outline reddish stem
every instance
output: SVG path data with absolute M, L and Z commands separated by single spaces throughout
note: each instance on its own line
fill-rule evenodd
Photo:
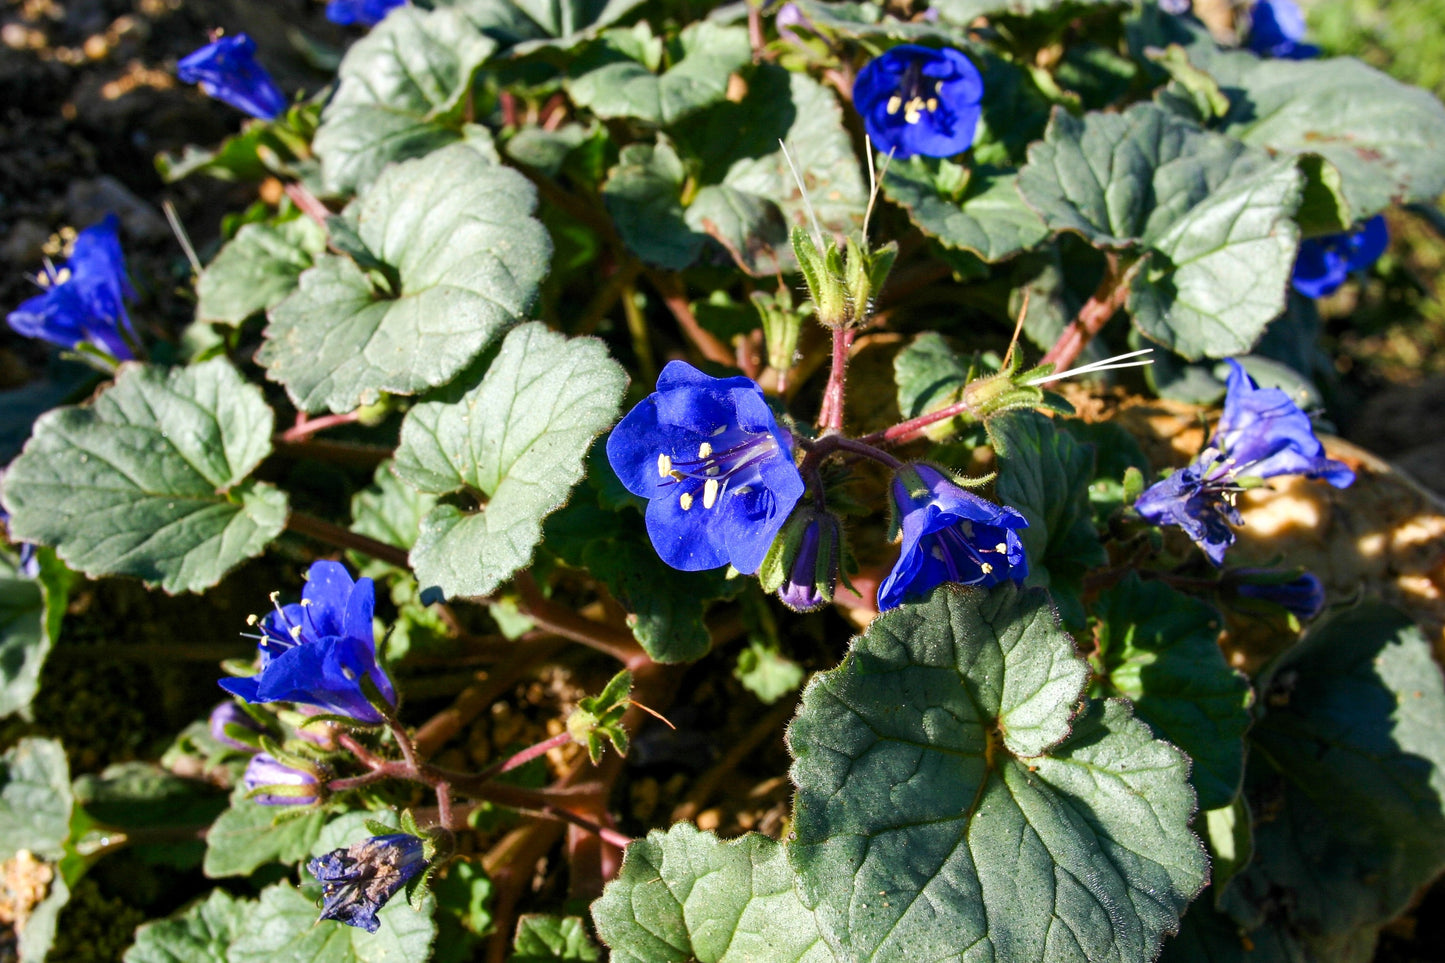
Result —
M 1080 310 L 1078 316 L 1068 325 L 1042 359 L 1040 363 L 1053 363 L 1056 374 L 1066 371 L 1077 357 L 1126 301 L 1132 276 L 1143 261 L 1139 260 L 1121 270 L 1121 261 L 1118 253 L 1110 252 L 1106 272 L 1095 292 Z
M 855 334 L 852 329 L 834 328 L 832 334 L 832 363 L 829 379 L 825 389 L 819 415 L 819 427 L 826 431 L 842 431 L 846 374 L 849 353 Z
M 287 528 L 295 532 L 343 549 L 354 550 L 404 569 L 410 569 L 407 551 L 306 514 L 293 511 L 287 519 Z
M 565 731 L 522 750 L 507 758 L 496 763 L 477 774 L 478 779 L 491 779 L 502 773 L 510 771 L 544 755 L 552 749 L 565 745 L 572 741 L 569 733 Z
M 973 414 L 972 406 L 965 399 L 937 410 L 900 423 L 881 431 L 875 432 L 857 439 L 858 442 L 868 444 L 900 444 L 910 440 L 923 429 L 938 422 L 946 420 L 961 414 Z
M 359 420 L 361 413 L 355 411 L 341 414 L 333 414 L 310 419 L 304 412 L 298 412 L 295 425 L 278 436 L 282 443 L 293 443 L 302 441 L 323 430 L 340 425 L 354 423 Z
M 525 612 L 538 627 L 612 656 L 632 670 L 652 662 L 630 632 L 614 628 L 578 615 L 544 597 L 529 573 L 522 573 L 515 580 Z
M 324 228 L 332 213 L 325 205 L 300 183 L 288 183 L 284 188 L 285 193 L 302 213 L 309 217 L 320 226 Z
M 734 352 L 714 335 L 702 327 L 691 308 L 683 283 L 677 275 L 648 269 L 646 273 L 650 282 L 656 290 L 686 336 L 706 359 L 725 366 L 732 366 L 737 362 Z

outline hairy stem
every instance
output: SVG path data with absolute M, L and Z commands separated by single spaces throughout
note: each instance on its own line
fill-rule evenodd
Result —
M 287 528 L 301 535 L 305 535 L 339 548 L 357 551 L 401 568 L 410 569 L 407 551 L 377 540 L 307 514 L 292 511 L 287 521 Z
M 290 443 L 302 441 L 321 431 L 332 427 L 358 422 L 360 415 L 357 411 L 339 414 L 333 414 L 310 419 L 304 412 L 298 412 L 295 425 L 278 436 L 280 441 Z
M 642 665 L 651 664 L 651 660 L 629 632 L 599 623 L 570 611 L 543 596 L 529 573 L 524 572 L 515 579 L 525 612 L 538 627 L 612 656 L 634 671 Z
M 691 308 L 684 286 L 679 276 L 673 273 L 647 269 L 646 274 L 650 282 L 656 290 L 684 333 L 698 351 L 708 360 L 726 366 L 732 366 L 736 360 L 734 352 L 714 335 L 702 327 Z
M 526 748 L 503 760 L 497 762 L 478 773 L 476 777 L 487 781 L 503 773 L 519 767 L 545 754 L 551 750 L 567 744 L 572 741 L 570 733 L 565 731 Z
M 1108 256 L 1106 272 L 1095 292 L 1080 310 L 1078 315 L 1066 328 L 1044 356 L 1041 363 L 1053 363 L 1056 372 L 1066 371 L 1083 350 L 1127 300 L 1129 283 L 1142 260 L 1122 267 L 1119 253 L 1111 252 Z
M 836 328 L 832 333 L 832 359 L 829 379 L 825 388 L 818 421 L 819 427 L 826 431 L 841 431 L 843 422 L 846 374 L 849 353 L 855 333 L 849 329 Z

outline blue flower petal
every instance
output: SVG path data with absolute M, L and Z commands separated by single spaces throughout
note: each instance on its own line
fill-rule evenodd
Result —
M 125 308 L 125 300 L 134 298 L 135 294 L 128 279 L 119 240 L 119 220 L 113 213 L 100 222 L 81 231 L 74 242 L 71 256 L 63 269 L 47 277 L 51 284 L 45 292 L 27 300 L 6 317 L 11 328 L 24 336 L 38 338 L 68 349 L 84 342 L 90 342 L 121 361 L 135 357 L 126 337 L 134 338 L 134 332 Z
M 261 120 L 273 120 L 286 110 L 287 99 L 264 69 L 255 59 L 256 46 L 253 40 L 244 33 L 221 37 L 181 59 L 177 65 L 177 75 L 184 83 L 195 83 L 207 95 Z
M 981 113 L 983 82 L 978 70 L 960 50 L 946 47 L 937 49 L 903 43 L 871 61 L 860 72 L 853 87 L 853 102 L 876 149 L 902 158 L 916 155 L 948 158 L 971 147 Z

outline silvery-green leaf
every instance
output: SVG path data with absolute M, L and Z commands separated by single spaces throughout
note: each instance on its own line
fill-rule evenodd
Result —
M 616 45 L 606 44 L 607 37 L 626 31 L 608 32 L 593 57 L 583 56 L 571 66 L 568 87 L 573 102 L 602 118 L 631 118 L 653 126 L 667 126 L 704 107 L 722 100 L 726 94 L 730 75 L 751 61 L 752 51 L 745 28 L 719 26 L 705 21 L 689 25 L 675 40 L 673 63 L 659 75 L 653 67 Z
M 986 591 L 944 585 L 922 603 L 907 603 L 876 618 L 839 667 L 813 677 L 789 734 L 796 794 L 794 838 L 787 849 L 805 903 L 813 908 L 821 930 L 839 958 L 860 961 L 994 961 L 998 963 L 1046 963 L 1150 960 L 1207 878 L 1207 858 L 1188 826 L 1195 805 L 1185 756 L 1154 737 L 1121 701 L 1079 703 L 1088 672 L 1041 590 L 1020 591 L 1008 584 Z
M 413 394 L 445 384 L 462 371 L 499 334 L 522 318 L 534 299 L 551 257 L 551 242 L 543 225 L 533 216 L 537 195 L 524 176 L 490 161 L 464 143 L 388 168 L 346 215 L 371 255 L 394 272 L 395 279 L 379 278 L 349 258 L 325 254 L 301 276 L 299 289 L 270 310 L 267 340 L 257 358 L 303 410 L 345 412 L 375 401 L 382 393 Z
M 228 963 L 228 951 L 231 943 L 238 934 L 250 909 L 247 903 L 232 896 L 224 890 L 218 889 L 212 891 L 205 901 L 194 904 L 183 912 L 169 918 L 144 924 L 137 930 L 135 942 L 125 954 L 123 963 Z
M 777 841 L 755 833 L 724 842 L 688 823 L 676 823 L 667 831 L 655 830 L 627 847 L 621 871 L 591 908 L 599 935 L 612 950 L 611 963 L 753 963 L 831 963 L 835 958 L 821 938 L 813 918 L 794 892 L 793 875 Z
M 339 85 L 324 112 L 314 143 L 328 187 L 339 193 L 353 192 L 375 180 L 387 163 L 426 154 L 461 138 L 461 109 L 477 69 L 497 47 L 457 10 L 443 9 L 425 11 L 408 3 L 395 10 L 365 36 L 351 45 L 339 69 Z
M 244 225 L 202 272 L 197 282 L 197 320 L 238 325 L 249 317 L 274 305 L 295 289 L 299 276 L 326 247 L 325 231 L 308 217 L 297 217 L 277 224 L 261 223 Z
M 272 413 L 256 387 L 246 384 L 227 360 L 217 359 L 186 368 L 168 369 L 139 364 L 123 365 L 114 384 L 87 406 L 55 409 L 37 421 L 30 443 L 4 474 L 4 502 L 12 513 L 11 532 L 16 538 L 54 546 L 68 565 L 91 576 L 132 574 L 173 593 L 207 589 L 238 563 L 259 553 L 283 528 L 288 510 L 284 492 L 246 477 L 271 450 Z
M 615 420 L 627 377 L 600 341 L 588 338 L 567 339 L 536 322 L 510 331 L 481 383 L 456 402 L 430 402 L 413 407 L 404 421 L 395 466 L 398 476 L 419 490 L 440 495 L 463 492 L 482 503 L 473 511 L 443 502 L 428 513 L 410 557 L 423 588 L 436 586 L 445 596 L 486 595 L 528 562 L 540 538 L 542 520 L 564 502 L 583 472 L 583 460 L 591 440 Z
M 0 863 L 9 860 L 20 850 L 27 850 L 41 858 L 57 859 L 61 856 L 69 831 L 73 803 L 68 764 L 63 747 L 55 740 L 43 738 L 23 738 L 0 756 Z
M 258 902 L 249 906 L 236 939 L 231 944 L 227 963 L 413 963 L 427 959 L 437 933 L 434 899 L 428 894 L 422 897 L 420 910 L 413 908 L 402 893 L 394 897 L 376 914 L 381 926 L 375 933 L 330 920 L 318 922 L 318 905 L 287 882 L 280 882 L 262 891 Z
M 971 171 L 960 195 L 947 188 L 955 165 L 949 161 L 917 156 L 891 162 L 883 182 L 885 196 L 907 209 L 915 225 L 947 246 L 967 250 L 992 263 L 1038 244 L 1049 234 L 1040 216 L 1026 204 L 1018 192 L 1016 172 L 977 168 Z

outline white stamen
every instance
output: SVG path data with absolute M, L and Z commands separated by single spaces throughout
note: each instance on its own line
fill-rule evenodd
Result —
M 268 595 L 269 601 L 272 601 L 273 605 L 279 604 L 279 591 L 274 591 Z
M 886 112 L 890 115 L 896 114 L 902 106 L 903 100 L 898 94 L 894 94 L 889 99 L 886 106 Z
M 1043 376 L 1029 380 L 1025 384 L 1031 386 L 1039 386 L 1066 377 L 1153 364 L 1153 359 L 1146 359 L 1121 363 L 1128 359 L 1152 353 L 1153 348 L 1146 348 L 1111 357 L 1076 368 Z
M 715 437 L 720 435 L 724 433 L 727 429 L 726 425 L 720 426 L 711 433 L 711 436 Z
M 302 598 L 299 604 L 304 608 L 308 607 L 312 604 L 312 600 L 306 598 Z
M 984 562 L 980 566 L 982 573 L 986 575 L 991 573 L 993 571 L 993 567 L 990 563 Z
M 293 626 L 289 628 L 288 633 L 294 641 L 299 641 L 302 631 L 302 627 L 298 625 L 299 626 Z
M 246 622 L 248 626 L 254 626 L 258 623 L 259 617 L 253 613 L 246 616 Z
M 1000 542 L 995 547 L 995 551 L 1001 554 L 1007 554 L 1008 549 L 1006 543 Z
M 711 456 L 713 449 L 711 444 L 705 441 L 700 446 L 698 452 L 698 460 L 705 460 Z
M 346 679 L 354 681 L 357 677 L 353 669 L 347 666 L 342 666 L 342 674 Z
M 921 119 L 922 110 L 927 106 L 921 97 L 914 97 L 905 105 L 904 112 L 904 118 L 907 123 L 911 124 L 915 124 Z
M 930 554 L 939 561 L 945 561 L 946 557 L 944 552 L 940 545 L 935 544 L 932 549 Z
M 703 494 L 703 504 L 705 509 L 711 509 L 717 500 L 720 489 L 719 482 L 714 478 L 709 478 L 704 485 Z
M 690 510 L 693 502 L 693 496 L 689 493 L 684 493 L 680 495 L 679 501 L 681 508 L 685 511 Z
M 657 468 L 659 477 L 668 477 L 672 471 L 672 461 L 669 455 L 665 453 L 659 453 L 657 460 Z
M 703 472 L 707 476 L 716 476 L 720 474 L 721 470 L 719 466 L 715 465 L 711 465 Z

